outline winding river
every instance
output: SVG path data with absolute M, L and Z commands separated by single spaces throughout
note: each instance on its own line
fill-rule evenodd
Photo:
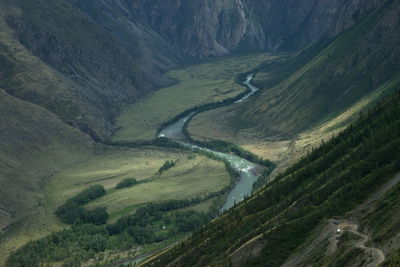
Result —
M 256 171 L 260 166 L 245 159 L 238 156 L 226 153 L 223 153 L 216 151 L 190 143 L 185 137 L 183 130 L 186 122 L 199 112 L 194 111 L 194 112 L 180 119 L 174 123 L 167 126 L 159 132 L 158 137 L 162 137 L 167 138 L 191 150 L 204 151 L 212 154 L 218 158 L 227 161 L 234 170 L 240 173 L 240 178 L 228 195 L 228 197 L 221 210 L 221 212 L 232 207 L 237 203 L 243 200 L 246 196 L 251 194 L 253 188 L 253 184 L 257 181 L 258 177 Z M 232 104 L 240 103 L 246 100 L 255 94 L 259 90 L 250 83 L 254 77 L 254 74 L 249 74 L 243 83 L 250 91 Z

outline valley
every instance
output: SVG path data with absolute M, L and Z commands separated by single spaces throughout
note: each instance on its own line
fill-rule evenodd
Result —
M 86 205 L 89 210 L 98 207 L 106 207 L 110 217 L 108 223 L 114 223 L 123 216 L 132 213 L 149 203 L 154 203 L 170 200 L 188 199 L 205 196 L 211 193 L 218 192 L 232 183 L 223 163 L 179 149 L 148 147 L 139 148 L 109 147 L 101 145 L 96 148 L 95 155 L 81 163 L 74 164 L 55 173 L 46 186 L 45 195 L 41 202 L 39 211 L 26 220 L 24 224 L 11 229 L 3 244 L 5 254 L 30 240 L 40 238 L 50 233 L 65 228 L 53 214 L 56 209 L 68 198 L 91 185 L 102 184 L 107 192 L 105 196 Z M 169 120 L 189 108 L 230 98 L 246 90 L 236 83 L 236 76 L 241 73 L 258 68 L 261 63 L 272 62 L 280 57 L 267 54 L 246 55 L 215 59 L 209 62 L 183 67 L 166 74 L 168 78 L 173 78 L 177 81 L 176 85 L 163 88 L 131 106 L 126 108 L 116 120 L 120 128 L 111 140 L 118 142 L 133 142 L 153 139 L 162 123 Z M 386 91 L 383 89 L 366 96 L 339 115 L 306 130 L 293 137 L 267 139 L 254 130 L 248 129 L 230 130 L 229 121 L 223 119 L 226 115 L 247 103 L 245 102 L 204 112 L 197 115 L 189 122 L 188 130 L 192 136 L 201 140 L 210 140 L 221 139 L 237 144 L 266 159 L 270 159 L 279 164 L 277 173 L 285 169 L 316 145 L 341 131 L 356 118 L 358 113 L 370 106 L 384 96 Z M 208 213 L 218 197 L 214 197 L 184 209 Z M 146 246 L 129 254 L 107 254 L 103 262 L 116 260 L 120 257 L 145 254 L 154 248 Z M 124 179 L 134 177 L 140 184 L 122 190 L 115 190 L 114 186 Z M 176 161 L 178 165 L 159 175 L 158 170 L 166 160 Z M 176 241 L 176 235 L 166 243 L 159 243 L 160 247 Z M 153 109 L 154 105 L 164 109 L 160 115 Z M 187 100 L 186 96 L 196 96 L 196 92 L 198 97 Z M 222 120 L 228 124 L 215 125 Z M 24 227 L 23 232 L 17 229 Z
M 121 127 L 112 138 L 111 141 L 131 141 L 150 140 L 154 138 L 161 124 L 170 120 L 187 109 L 209 103 L 216 102 L 233 97 L 245 91 L 245 87 L 236 83 L 237 75 L 251 70 L 262 63 L 281 57 L 286 54 L 270 53 L 257 53 L 255 54 L 247 54 L 235 56 L 228 56 L 220 58 L 205 59 L 203 63 L 185 66 L 170 71 L 165 74 L 166 78 L 176 81 L 176 84 L 163 88 L 148 96 L 131 106 L 125 108 L 122 112 L 116 119 L 116 125 Z
M 15 267 L 48 266 L 201 266 L 394 266 L 400 265 L 399 191 L 400 153 L 400 2 L 396 0 L 287 0 L 207 0 L 203 1 L 153 0 L 1 0 L 0 5 L 0 266 Z
M 226 193 L 220 196 L 218 192 L 230 186 L 235 182 L 226 169 L 223 162 L 180 149 L 149 147 L 134 148 L 118 147 L 110 147 L 97 144 L 91 156 L 79 163 L 75 163 L 59 170 L 49 177 L 36 212 L 25 217 L 23 222 L 12 226 L 1 239 L 2 259 L 6 259 L 8 253 L 30 240 L 41 238 L 53 232 L 66 228 L 54 214 L 55 210 L 73 195 L 92 185 L 102 185 L 107 190 L 107 195 L 86 205 L 89 210 L 98 207 L 106 207 L 110 216 L 108 222 L 113 223 L 123 216 L 134 213 L 137 209 L 147 204 L 172 200 L 191 199 L 215 193 L 215 197 L 205 199 L 199 203 L 184 209 L 207 213 L 212 208 L 221 207 L 225 201 Z M 140 101 L 126 108 L 116 120 L 120 128 L 112 138 L 113 142 L 130 142 L 155 139 L 159 126 L 189 108 L 234 97 L 247 89 L 237 83 L 237 75 L 257 67 L 265 61 L 278 59 L 283 56 L 264 53 L 232 56 L 207 60 L 199 64 L 191 65 L 167 72 L 166 77 L 176 80 L 175 85 L 162 88 Z M 115 190 L 114 186 L 124 179 L 134 177 L 140 184 L 121 190 Z M 175 161 L 177 165 L 161 174 L 157 172 L 165 161 Z
M 397 60 L 399 52 L 397 48 L 399 41 L 397 26 L 386 26 L 386 20 L 398 20 L 397 13 L 389 8 L 397 5 L 389 1 L 333 40 L 325 40 L 314 44 L 286 60 L 263 64 L 254 79 L 254 84 L 263 90 L 258 96 L 237 107 L 225 107 L 220 110 L 209 111 L 194 117 L 191 121 L 188 130 L 198 140 L 207 140 L 219 139 L 237 144 L 254 153 L 278 163 L 277 173 L 294 163 L 307 151 L 323 140 L 328 140 L 357 119 L 360 113 L 370 108 L 396 90 L 400 81 L 400 70 L 397 64 L 392 65 L 392 60 Z M 388 35 L 386 44 L 381 35 Z M 369 43 L 366 39 L 375 41 Z

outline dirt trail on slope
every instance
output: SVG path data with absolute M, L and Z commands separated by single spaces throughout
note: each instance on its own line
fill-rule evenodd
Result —
M 359 227 L 359 224 L 353 221 L 349 220 L 340 220 L 338 225 L 336 220 L 329 220 L 329 224 L 336 225 L 335 230 L 335 234 L 338 229 L 347 230 L 359 236 L 361 236 L 361 240 L 357 241 L 354 245 L 356 247 L 362 249 L 367 253 L 372 256 L 374 260 L 366 265 L 368 267 L 377 266 L 385 260 L 385 256 L 382 250 L 378 248 L 365 246 L 366 243 L 371 240 L 370 236 L 364 234 L 358 231 Z M 380 187 L 380 189 L 367 198 L 367 200 L 348 213 L 348 217 L 353 218 L 359 218 L 362 214 L 366 214 L 374 208 L 376 204 L 376 201 L 383 197 L 387 192 L 400 182 L 400 172 L 395 177 L 390 180 Z M 331 237 L 329 241 L 330 241 L 329 249 L 329 253 L 336 251 L 337 242 L 336 238 Z
M 364 250 L 368 254 L 372 256 L 373 261 L 367 264 L 368 267 L 377 266 L 385 260 L 385 255 L 381 249 L 373 247 L 368 247 L 364 244 L 371 240 L 369 236 L 359 232 L 359 225 L 356 220 L 344 219 L 340 220 L 330 219 L 315 239 L 301 252 L 296 253 L 289 257 L 285 263 L 281 266 L 289 267 L 298 265 L 310 255 L 315 248 L 325 240 L 328 240 L 328 244 L 326 254 L 329 255 L 336 251 L 338 242 L 337 235 L 337 229 L 347 230 L 361 237 L 353 246 Z M 347 213 L 347 218 L 360 218 L 362 214 L 366 214 L 376 206 L 376 202 L 387 192 L 400 182 L 400 172 L 395 177 L 391 179 L 379 188 L 380 189 L 371 195 L 361 204 L 351 211 Z
M 385 256 L 382 250 L 378 248 L 374 247 L 368 247 L 364 244 L 371 240 L 370 236 L 364 234 L 358 231 L 359 227 L 359 224 L 354 222 L 345 220 L 341 220 L 339 224 L 337 224 L 335 228 L 335 234 L 338 228 L 342 231 L 340 235 L 345 231 L 348 231 L 356 235 L 361 237 L 361 239 L 357 240 L 353 246 L 357 248 L 364 250 L 366 254 L 371 256 L 373 260 L 364 266 L 371 267 L 377 266 L 385 260 Z M 333 238 L 336 240 L 330 239 L 333 244 L 329 244 L 333 251 L 330 252 L 335 252 L 337 248 L 337 238 Z M 338 222 L 330 219 L 330 223 L 336 224 Z

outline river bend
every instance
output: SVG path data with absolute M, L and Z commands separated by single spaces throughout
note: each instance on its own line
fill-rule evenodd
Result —
M 191 150 L 198 150 L 207 152 L 212 154 L 218 158 L 227 161 L 233 169 L 240 174 L 240 178 L 229 193 L 226 201 L 221 209 L 223 211 L 230 208 L 239 202 L 243 200 L 246 196 L 251 194 L 253 188 L 253 184 L 257 181 L 258 177 L 256 171 L 259 167 L 259 165 L 238 156 L 227 153 L 224 153 L 216 151 L 190 143 L 185 137 L 183 130 L 187 121 L 199 112 L 194 111 L 194 112 L 163 128 L 158 135 L 158 137 L 167 138 Z M 249 74 L 243 83 L 250 91 L 232 104 L 237 104 L 246 100 L 255 94 L 259 89 L 251 84 L 254 74 Z

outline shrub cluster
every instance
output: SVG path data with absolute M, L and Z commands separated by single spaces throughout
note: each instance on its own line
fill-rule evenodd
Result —
M 106 192 L 103 186 L 99 185 L 94 185 L 84 190 L 73 197 L 67 200 L 64 204 L 57 208 L 55 213 L 60 220 L 64 223 L 68 224 L 81 223 L 92 223 L 98 225 L 105 224 L 108 218 L 108 214 L 106 208 L 102 207 L 96 208 L 92 210 L 88 210 L 84 209 L 81 205 L 85 204 L 93 200 L 104 196 Z
M 182 211 L 176 210 L 189 206 L 199 200 L 197 198 L 192 200 L 172 200 L 160 203 L 154 203 L 138 209 L 135 214 L 120 218 L 116 223 L 107 225 L 79 224 L 75 224 L 69 229 L 54 233 L 41 239 L 27 243 L 11 255 L 7 261 L 7 266 L 45 266 L 62 262 L 66 266 L 80 266 L 81 263 L 92 258 L 95 253 L 99 253 L 108 250 L 126 250 L 138 245 L 164 241 L 179 234 L 186 233 L 198 229 L 210 219 L 210 215 L 194 211 Z M 83 209 L 76 203 L 70 200 L 68 205 L 75 205 L 74 209 L 81 208 L 81 213 Z
M 91 201 L 101 197 L 105 195 L 107 193 L 102 185 L 93 185 L 84 190 L 73 197 L 70 200 L 77 203 L 78 204 L 82 205 L 87 203 Z
M 160 174 L 165 171 L 172 168 L 176 165 L 176 164 L 177 163 L 172 160 L 167 160 L 160 168 L 158 171 L 159 175 Z
M 121 189 L 134 186 L 134 185 L 138 184 L 137 180 L 134 178 L 127 178 L 123 180 L 118 183 L 115 187 L 115 189 Z

